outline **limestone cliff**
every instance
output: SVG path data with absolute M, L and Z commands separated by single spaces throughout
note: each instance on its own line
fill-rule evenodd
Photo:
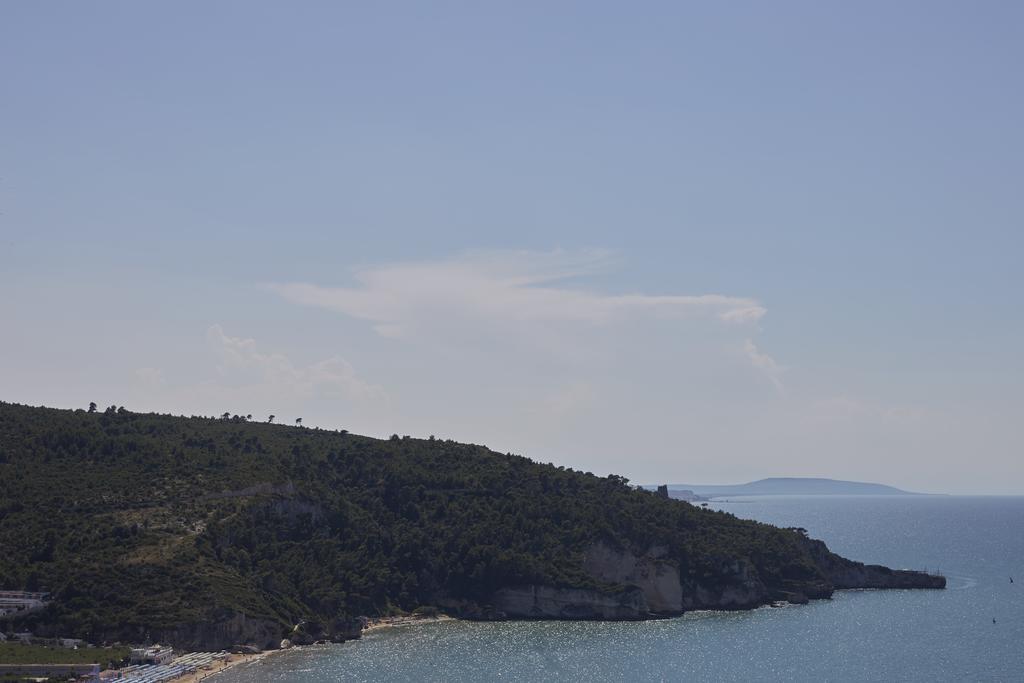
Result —
M 729 610 L 750 609 L 780 601 L 803 604 L 812 599 L 827 599 L 838 589 L 879 588 L 945 588 L 945 578 L 920 572 L 893 569 L 851 561 L 830 552 L 823 542 L 801 537 L 799 543 L 813 565 L 802 572 L 788 576 L 762 575 L 750 560 L 731 558 L 715 561 L 699 575 L 681 575 L 677 563 L 668 558 L 666 547 L 654 546 L 639 554 L 601 542 L 591 545 L 583 555 L 583 568 L 589 576 L 610 588 L 606 590 L 530 585 L 503 588 L 494 594 L 491 609 L 467 608 L 465 604 L 459 611 L 470 618 L 612 619 L 639 619 L 676 615 L 693 610 Z
M 805 603 L 808 594 L 816 598 L 830 597 L 833 589 L 824 582 L 804 581 L 792 586 L 793 590 L 781 590 L 769 587 L 758 573 L 756 567 L 746 559 L 724 559 L 713 563 L 713 567 L 703 575 L 681 577 L 677 564 L 666 558 L 667 549 L 661 546 L 654 546 L 638 556 L 627 550 L 618 550 L 605 543 L 597 543 L 590 547 L 584 555 L 584 568 L 590 576 L 602 582 L 639 588 L 643 593 L 646 609 L 651 616 L 677 615 L 689 610 L 706 609 L 727 610 L 753 608 L 779 599 Z
M 643 555 L 637 556 L 629 552 L 615 549 L 606 543 L 598 542 L 590 547 L 583 556 L 583 569 L 592 577 L 603 582 L 637 587 L 642 591 L 646 611 L 656 614 L 677 614 L 683 612 L 683 595 L 678 566 L 665 558 L 668 550 L 661 546 L 653 546 Z
M 824 575 L 837 589 L 856 589 L 860 588 L 879 589 L 911 589 L 922 588 L 941 589 L 946 587 L 946 579 L 942 576 L 917 571 L 903 570 L 895 570 L 879 565 L 867 565 L 844 558 L 829 551 L 824 542 L 812 539 L 804 539 L 804 546 Z
M 494 596 L 494 608 L 505 617 L 543 619 L 581 619 L 626 620 L 647 618 L 650 613 L 642 591 L 634 586 L 627 586 L 617 591 L 609 593 L 587 589 L 570 589 L 536 585 L 501 588 Z

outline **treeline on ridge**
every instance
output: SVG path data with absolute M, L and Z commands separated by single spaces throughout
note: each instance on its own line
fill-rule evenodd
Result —
M 283 631 L 304 620 L 341 620 L 435 605 L 440 596 L 483 603 L 499 588 L 526 583 L 611 590 L 582 571 L 581 554 L 596 541 L 641 552 L 654 543 L 664 544 L 683 576 L 710 576 L 723 558 L 749 559 L 765 582 L 815 574 L 816 569 L 799 547 L 798 534 L 641 492 L 619 476 L 601 477 L 449 440 L 398 438 L 380 440 L 346 433 L 255 422 L 242 418 L 188 418 L 108 409 L 102 413 L 0 404 L 0 589 L 48 590 L 54 604 L 32 619 L 37 627 L 98 642 L 149 633 L 236 613 L 280 623 Z

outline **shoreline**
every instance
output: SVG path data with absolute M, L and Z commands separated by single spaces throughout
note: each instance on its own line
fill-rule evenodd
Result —
M 224 660 L 216 664 L 209 670 L 200 670 L 172 679 L 173 683 L 199 683 L 231 669 L 246 664 L 254 663 L 272 655 L 291 650 L 303 649 L 310 646 L 294 646 L 287 648 L 280 648 L 249 654 L 231 654 Z M 423 616 L 406 616 L 384 617 L 370 619 L 361 631 L 361 635 L 393 628 L 405 627 L 457 620 L 447 615 L 439 615 L 435 617 Z
M 221 673 L 242 665 L 256 663 L 269 656 L 290 650 L 300 650 L 328 644 L 328 641 L 319 641 L 308 645 L 297 645 L 251 653 L 229 653 L 225 659 L 215 663 L 208 669 L 197 670 L 168 680 L 172 683 L 197 683 L 208 680 Z M 780 600 L 736 610 L 706 608 L 690 610 L 676 614 L 657 616 L 637 620 L 627 619 L 564 619 L 542 618 L 538 619 L 522 618 L 501 619 L 500 621 L 607 621 L 611 623 L 627 622 L 632 623 L 651 621 L 669 621 L 689 616 L 700 616 L 719 615 L 739 611 L 771 610 L 788 607 L 797 607 L 806 604 Z M 360 632 L 360 636 L 390 629 L 458 621 L 462 619 L 442 614 L 435 616 L 411 615 L 368 618 Z M 880 587 L 836 588 L 835 593 L 886 590 Z M 103 677 L 101 672 L 101 680 L 112 680 Z M 343 641 L 335 644 L 343 644 L 350 641 Z M 816 597 L 814 601 L 822 600 Z
M 258 653 L 248 654 L 230 654 L 223 662 L 209 670 L 196 671 L 170 680 L 176 683 L 195 683 L 206 680 L 223 672 L 238 666 L 261 660 L 281 650 L 266 650 Z
M 365 634 L 385 629 L 450 621 L 456 621 L 457 619 L 450 616 L 441 614 L 436 616 L 406 616 L 382 617 L 370 619 L 362 629 L 361 634 Z
M 280 650 L 267 650 L 256 653 L 228 653 L 223 659 L 214 661 L 207 667 L 192 671 L 167 680 L 174 683 L 198 683 L 237 666 L 258 661 Z M 119 681 L 119 669 L 101 671 L 100 676 L 100 681 Z M 182 656 L 195 653 L 182 653 Z

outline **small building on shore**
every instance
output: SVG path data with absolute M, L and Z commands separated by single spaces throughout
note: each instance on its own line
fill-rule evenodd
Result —
M 154 646 L 139 648 L 132 648 L 130 654 L 130 660 L 132 664 L 165 664 L 170 662 L 174 657 L 172 648 L 168 646 L 154 645 Z
M 43 592 L 15 591 L 5 591 L 0 591 L 0 616 L 5 616 L 24 613 L 40 609 L 48 604 L 49 600 L 49 593 Z

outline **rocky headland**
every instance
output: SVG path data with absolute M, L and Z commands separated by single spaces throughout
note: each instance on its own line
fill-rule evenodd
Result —
M 831 553 L 822 541 L 807 539 L 804 544 L 821 574 L 766 582 L 751 562 L 734 559 L 722 560 L 713 574 L 697 578 L 681 575 L 678 564 L 666 558 L 666 548 L 656 546 L 639 555 L 601 543 L 594 544 L 585 555 L 584 566 L 590 576 L 606 585 L 605 589 L 560 587 L 532 584 L 506 587 L 497 591 L 487 605 L 454 601 L 446 605 L 462 617 L 476 619 L 568 619 L 635 620 L 676 616 L 695 610 L 745 610 L 781 602 L 803 604 L 812 599 L 829 599 L 839 589 L 943 589 L 947 583 L 944 577 L 917 571 L 899 570 L 852 561 Z
M 112 407 L 103 412 L 55 410 L 0 403 L 0 590 L 48 591 L 48 607 L 20 617 L 0 618 L 0 630 L 84 638 L 90 642 L 165 642 L 186 650 L 262 649 L 359 638 L 368 616 L 442 613 L 466 619 L 585 619 L 630 620 L 668 617 L 693 610 L 742 610 L 784 601 L 797 603 L 830 597 L 836 589 L 944 588 L 944 577 L 859 563 L 839 556 L 798 529 L 780 529 L 638 489 L 620 476 L 601 477 L 457 442 L 394 436 L 389 440 L 249 421 L 241 417 L 191 418 L 134 413 Z

